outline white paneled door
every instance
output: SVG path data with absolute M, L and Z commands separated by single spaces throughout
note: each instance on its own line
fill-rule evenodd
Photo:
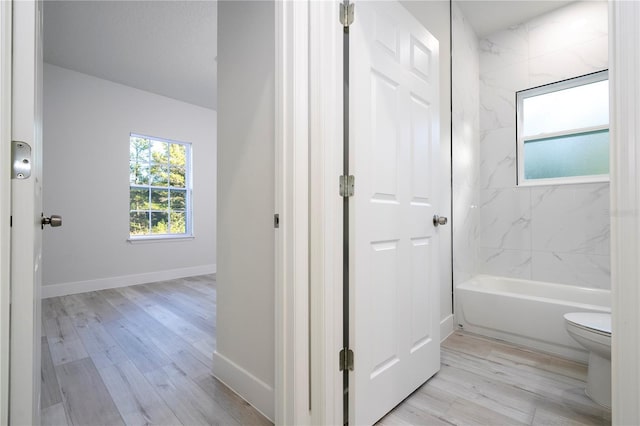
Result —
M 438 41 L 405 9 L 395 1 L 360 1 L 355 3 L 355 18 L 350 27 L 349 61 L 350 173 L 355 175 L 355 194 L 350 210 L 350 344 L 354 352 L 354 368 L 349 377 L 349 423 L 353 425 L 373 424 L 438 371 L 440 364 L 438 254 L 438 230 L 432 219 L 438 212 L 437 185 L 448 183 L 438 181 L 439 114 Z
M 11 260 L 10 375 L 9 387 L 10 391 L 9 412 L 10 424 L 21 425 L 39 425 L 40 403 L 40 337 L 41 327 L 40 304 L 42 237 L 41 221 L 42 205 L 42 43 L 41 3 L 31 0 L 13 1 L 12 110 L 12 139 L 32 148 L 30 160 L 21 155 L 20 162 L 24 166 L 31 165 L 30 176 L 23 171 L 22 176 L 13 178 L 11 188 L 12 198 Z

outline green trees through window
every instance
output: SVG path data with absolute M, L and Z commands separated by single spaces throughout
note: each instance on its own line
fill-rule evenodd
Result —
M 130 237 L 190 234 L 190 168 L 191 146 L 188 144 L 132 134 L 130 138 Z

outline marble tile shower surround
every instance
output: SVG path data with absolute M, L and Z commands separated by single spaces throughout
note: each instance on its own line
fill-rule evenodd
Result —
M 516 91 L 602 70 L 607 68 L 607 4 L 603 1 L 587 1 L 574 3 L 525 23 L 491 35 L 479 41 L 479 172 L 472 171 L 469 180 L 477 180 L 479 191 L 477 226 L 477 271 L 481 273 L 610 289 L 609 246 L 609 183 L 521 187 L 516 187 L 516 127 L 515 96 Z M 468 114 L 466 109 L 474 99 L 456 100 L 454 89 L 454 113 L 456 101 L 462 102 L 461 113 Z M 465 183 L 454 187 L 454 195 L 464 196 Z M 470 85 L 454 74 L 454 87 Z M 454 115 L 454 128 L 464 125 L 464 119 Z M 454 157 L 460 148 L 454 132 Z M 468 219 L 462 212 L 455 220 Z M 454 32 L 454 47 L 460 42 Z M 472 230 L 473 225 L 462 224 Z
M 453 94 L 452 105 L 453 131 L 452 135 L 453 145 L 453 197 L 454 201 L 452 222 L 454 254 L 453 258 L 454 284 L 466 281 L 477 273 L 479 206 L 480 199 L 479 184 L 480 169 L 479 104 L 479 57 L 478 40 L 472 28 L 456 4 L 454 2 L 452 12 L 453 50 L 452 54 L 453 66 Z
M 529 188 L 506 188 L 482 189 L 480 203 L 479 262 L 481 273 L 519 278 L 586 286 L 596 288 L 609 288 L 609 183 L 600 184 L 549 186 Z

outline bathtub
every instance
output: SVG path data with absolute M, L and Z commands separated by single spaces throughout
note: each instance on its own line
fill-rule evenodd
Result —
M 460 327 L 466 331 L 502 340 L 571 359 L 586 362 L 588 357 L 583 348 L 567 334 L 563 314 L 570 312 L 611 312 L 611 295 L 609 290 L 593 289 L 567 285 L 483 275 L 479 275 L 456 286 L 455 290 L 456 304 L 456 319 Z

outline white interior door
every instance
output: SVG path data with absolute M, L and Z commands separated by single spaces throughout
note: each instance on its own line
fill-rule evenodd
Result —
M 12 178 L 11 281 L 10 393 L 9 410 L 10 423 L 18 425 L 39 425 L 40 403 L 40 343 L 41 328 L 40 305 L 42 234 L 41 225 L 42 197 L 42 80 L 41 3 L 31 0 L 13 1 L 12 109 L 12 140 L 26 142 L 31 148 L 31 174 L 28 178 Z
M 350 27 L 349 75 L 350 123 L 350 173 L 355 175 L 355 195 L 350 208 L 350 345 L 354 352 L 354 368 L 349 377 L 349 423 L 355 425 L 373 424 L 438 371 L 440 364 L 438 257 L 438 231 L 433 222 L 433 216 L 438 213 L 437 188 L 438 184 L 439 115 L 438 42 L 407 10 L 395 1 L 360 1 L 355 3 L 355 18 Z

